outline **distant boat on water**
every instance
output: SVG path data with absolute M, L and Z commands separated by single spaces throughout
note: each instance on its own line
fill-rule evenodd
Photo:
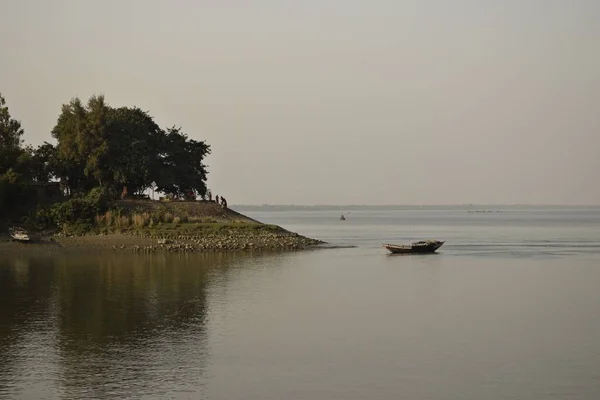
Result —
M 414 242 L 409 245 L 405 245 L 385 244 L 382 246 L 393 254 L 422 254 L 433 253 L 440 247 L 445 243 L 445 241 L 433 240 L 428 240 L 426 241 L 422 241 Z
M 346 220 L 345 216 L 342 214 L 340 218 L 340 220 Z

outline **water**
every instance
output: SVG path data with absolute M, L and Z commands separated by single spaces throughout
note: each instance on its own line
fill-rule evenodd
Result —
M 600 210 L 592 208 L 503 209 L 492 213 L 469 213 L 462 209 L 270 209 L 242 209 L 250 216 L 334 243 L 358 246 L 354 248 L 266 254 L 120 255 L 45 258 L 30 256 L 0 257 L 0 398 L 21 399 L 89 398 L 100 399 L 399 399 L 598 399 L 600 390 Z M 396 242 L 431 237 L 448 240 L 437 255 L 387 256 L 380 242 Z M 348 219 L 339 221 L 342 211 Z
M 278 207 L 273 209 L 268 207 L 241 207 L 241 211 L 259 220 L 280 225 L 311 237 L 316 237 L 335 244 L 346 244 L 369 248 L 381 247 L 382 242 L 400 243 L 433 238 L 448 241 L 441 250 L 445 255 L 539 257 L 570 255 L 600 255 L 600 207 L 554 207 L 494 206 L 471 207 L 467 206 L 425 207 L 386 207 L 372 208 L 352 206 L 348 207 Z M 342 214 L 346 217 L 345 221 L 338 220 Z

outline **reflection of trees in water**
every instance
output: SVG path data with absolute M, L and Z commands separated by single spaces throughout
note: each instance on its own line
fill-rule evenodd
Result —
M 182 386 L 199 378 L 206 361 L 205 341 L 206 291 L 210 271 L 229 261 L 222 256 L 202 255 L 194 258 L 177 255 L 117 255 L 85 262 L 72 260 L 65 261 L 58 269 L 59 301 L 61 312 L 61 352 L 64 358 L 63 375 L 68 394 L 78 396 L 86 391 L 94 397 L 109 397 L 125 387 L 138 395 L 173 385 Z
M 196 387 L 206 361 L 206 335 L 205 331 L 207 288 L 211 280 L 227 277 L 229 268 L 248 256 L 237 253 L 216 253 L 212 254 L 162 254 L 146 255 L 136 254 L 20 260 L 26 265 L 19 267 L 14 259 L 0 267 L 0 300 L 2 304 L 0 315 L 0 376 L 19 376 L 7 358 L 29 350 L 16 344 L 25 329 L 52 329 L 60 358 L 60 372 L 63 394 L 69 397 L 113 397 L 154 392 L 158 389 Z
M 16 377 L 31 373 L 31 369 L 42 356 L 40 348 L 44 346 L 52 346 L 47 337 L 52 334 L 51 319 L 51 302 L 53 279 L 53 270 L 44 263 L 38 261 L 20 257 L 9 260 L 3 256 L 0 260 L 0 396 L 7 393 L 15 395 L 21 389 L 14 387 L 11 377 Z M 47 323 L 40 323 L 41 319 Z

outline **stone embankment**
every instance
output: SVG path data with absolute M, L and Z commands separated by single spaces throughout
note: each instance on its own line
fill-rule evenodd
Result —
M 155 252 L 159 251 L 178 252 L 234 251 L 247 250 L 259 251 L 272 250 L 302 250 L 324 244 L 324 242 L 299 235 L 291 232 L 269 233 L 262 232 L 249 234 L 243 233 L 231 232 L 213 235 L 180 235 L 176 234 L 167 236 L 161 235 L 148 234 L 137 236 L 128 244 L 112 245 L 113 249 L 125 249 L 142 252 Z
M 0 254 L 20 253 L 27 254 L 50 254 L 76 252 L 116 251 L 120 252 L 157 253 L 163 252 L 178 253 L 209 252 L 254 251 L 297 250 L 316 248 L 326 243 L 290 232 L 268 233 L 262 232 L 248 234 L 244 233 L 225 233 L 213 235 L 167 235 L 135 235 L 125 234 L 103 235 L 69 236 L 57 236 L 37 238 L 30 243 L 23 243 L 11 241 L 8 237 L 0 238 Z

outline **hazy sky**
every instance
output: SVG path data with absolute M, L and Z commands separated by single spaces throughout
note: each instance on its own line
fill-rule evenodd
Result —
M 150 112 L 161 126 L 181 126 L 190 137 L 207 141 L 211 146 L 208 186 L 217 194 L 224 194 L 230 204 L 443 204 L 488 203 L 600 204 L 600 0 L 407 0 L 295 0 L 144 0 L 98 1 L 76 0 L 0 0 L 0 88 L 14 117 L 23 121 L 27 142 L 37 144 L 49 139 L 62 105 L 77 95 L 86 101 L 92 94 L 103 93 L 112 106 L 137 106 Z

